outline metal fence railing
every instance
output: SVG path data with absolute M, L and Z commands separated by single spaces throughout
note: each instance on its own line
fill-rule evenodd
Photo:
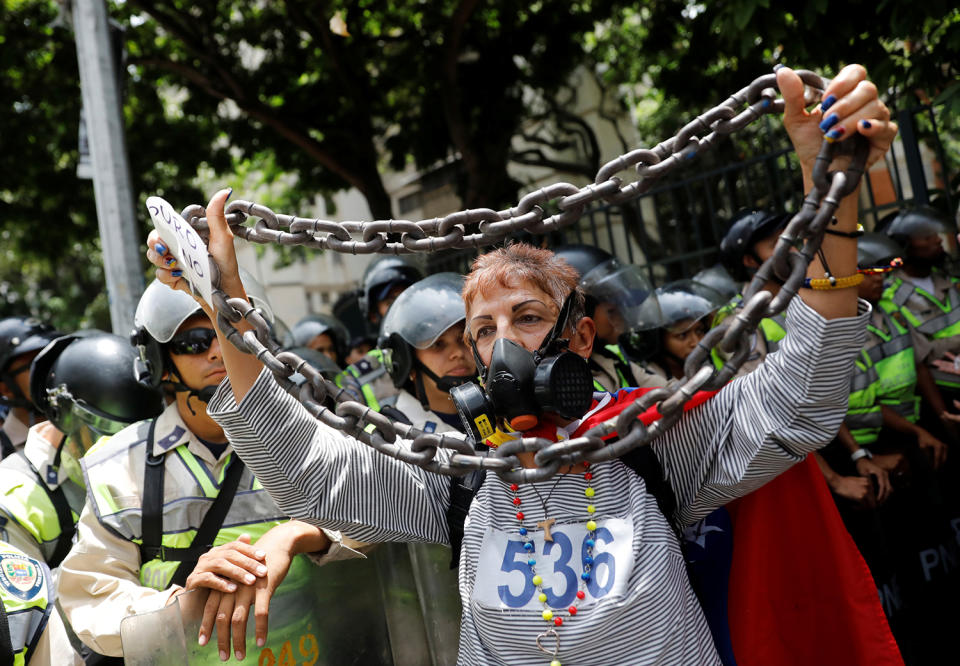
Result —
M 548 236 L 518 237 L 546 248 L 568 243 L 584 243 L 605 249 L 624 261 L 646 268 L 655 285 L 689 276 L 718 261 L 718 247 L 730 218 L 742 208 L 767 208 L 795 212 L 802 201 L 802 184 L 799 166 L 783 132 L 767 119 L 752 137 L 750 148 L 759 147 L 764 153 L 739 160 L 738 147 L 730 142 L 716 154 L 693 163 L 634 200 L 624 204 L 597 206 L 586 211 L 578 223 Z M 900 111 L 896 116 L 901 128 L 900 139 L 886 157 L 886 172 L 881 169 L 865 179 L 860 208 L 862 222 L 870 230 L 903 205 L 931 203 L 948 215 L 955 210 L 957 194 L 951 191 L 948 159 L 935 109 L 927 106 Z M 429 271 L 467 272 L 476 253 L 473 249 L 438 253 L 429 258 Z

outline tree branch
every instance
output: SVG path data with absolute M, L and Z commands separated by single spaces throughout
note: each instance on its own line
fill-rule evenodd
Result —
M 569 162 L 548 157 L 543 151 L 538 148 L 536 149 L 528 149 L 511 154 L 511 161 L 530 166 L 538 166 L 553 169 L 560 172 L 570 173 L 584 176 L 592 181 L 596 175 L 596 170 L 592 169 L 588 166 L 579 162 Z

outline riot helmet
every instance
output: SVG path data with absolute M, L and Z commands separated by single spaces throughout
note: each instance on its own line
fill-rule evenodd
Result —
M 324 314 L 311 314 L 301 319 L 293 326 L 285 340 L 285 347 L 309 347 L 312 341 L 320 335 L 327 335 L 332 343 L 335 362 L 342 363 L 346 355 L 349 334 L 345 326 L 335 316 Z
M 603 341 L 611 343 L 630 331 L 651 329 L 661 325 L 661 316 L 654 290 L 647 277 L 639 267 L 629 264 L 622 264 L 617 258 L 611 258 L 590 270 L 580 281 L 580 287 L 584 293 L 594 304 L 594 314 L 601 304 L 611 305 L 611 314 L 606 315 L 610 321 L 611 339 Z
M 895 268 L 903 264 L 902 257 L 904 248 L 888 236 L 882 233 L 873 232 L 865 234 L 858 239 L 858 271 L 865 277 L 858 287 L 858 296 L 872 303 L 877 303 L 882 297 L 884 289 L 884 276 Z
M 718 263 L 697 273 L 691 278 L 693 282 L 704 285 L 713 289 L 719 293 L 722 297 L 728 301 L 738 295 L 740 290 L 740 286 L 736 280 L 732 277 L 727 269 L 722 264 Z
M 33 318 L 14 316 L 0 319 L 0 380 L 7 386 L 13 397 L 0 396 L 0 404 L 13 408 L 27 408 L 31 406 L 29 396 L 22 391 L 15 381 L 15 377 L 25 370 L 29 369 L 29 362 L 17 363 L 17 357 L 38 352 L 53 340 L 62 335 L 51 326 Z
M 377 305 L 388 297 L 390 291 L 399 286 L 406 287 L 423 278 L 423 271 L 409 260 L 398 256 L 383 256 L 370 263 L 364 273 L 359 301 L 360 308 L 370 322 L 378 324 L 381 318 L 377 309 Z
M 440 390 L 448 392 L 454 387 L 474 380 L 474 376 L 439 376 L 417 359 L 416 350 L 429 349 L 450 327 L 465 321 L 465 308 L 462 298 L 463 276 L 449 272 L 431 275 L 417 282 L 405 290 L 390 307 L 383 321 L 379 347 L 384 353 L 384 363 L 396 387 L 402 387 L 409 379 L 410 371 L 417 370 L 415 379 L 416 395 L 422 402 L 427 401 L 421 374 L 431 378 Z
M 285 350 L 300 357 L 321 374 L 326 379 L 330 381 L 334 381 L 341 371 L 341 367 L 326 354 L 315 349 L 302 346 L 296 346 Z M 299 386 L 307 381 L 305 376 L 298 372 L 293 374 L 289 377 L 290 381 Z
M 892 238 L 882 233 L 873 232 L 865 234 L 858 239 L 857 253 L 858 257 L 858 269 L 865 270 L 879 268 L 888 269 L 893 266 L 894 261 L 902 257 L 904 248 Z
M 655 328 L 640 328 L 630 331 L 624 339 L 623 343 L 630 355 L 642 361 L 648 361 L 665 352 L 662 339 L 665 332 L 676 333 L 686 332 L 708 317 L 724 303 L 724 297 L 711 287 L 689 280 L 678 280 L 656 289 L 656 297 L 661 313 L 661 323 Z
M 583 244 L 568 244 L 554 249 L 554 254 L 568 263 L 580 275 L 581 285 L 591 270 L 613 259 L 613 255 L 597 247 Z M 584 305 L 586 315 L 592 317 L 596 314 L 597 307 L 601 303 L 589 292 L 584 289 Z
M 941 264 L 947 257 L 947 248 L 954 249 L 956 229 L 951 229 L 950 223 L 936 210 L 927 205 L 900 211 L 884 226 L 883 232 L 904 247 L 904 261 L 917 268 L 928 268 Z
M 164 409 L 163 395 L 159 387 L 146 385 L 136 379 L 134 367 L 139 355 L 121 336 L 99 331 L 85 331 L 80 334 L 67 335 L 54 340 L 35 358 L 31 366 L 30 385 L 31 398 L 36 406 L 59 429 L 73 438 L 86 449 L 97 437 L 114 434 L 129 424 L 158 416 Z
M 757 243 L 784 229 L 792 217 L 790 213 L 779 213 L 771 211 L 746 209 L 741 211 L 734 216 L 726 233 L 720 244 L 721 261 L 734 278 L 742 281 L 748 279 L 751 273 L 743 264 L 744 257 L 752 257 L 758 265 L 763 262 L 754 249 Z
M 136 375 L 138 380 L 151 386 L 160 386 L 165 369 L 176 372 L 162 346 L 169 343 L 181 325 L 191 317 L 198 314 L 203 314 L 203 310 L 194 298 L 182 291 L 172 289 L 155 279 L 145 290 L 138 303 L 134 320 L 135 328 L 130 341 L 138 350 L 140 359 L 136 364 Z
M 557 247 L 553 251 L 556 256 L 563 259 L 574 268 L 582 279 L 593 269 L 609 260 L 614 258 L 612 254 L 600 248 L 584 244 L 570 244 Z

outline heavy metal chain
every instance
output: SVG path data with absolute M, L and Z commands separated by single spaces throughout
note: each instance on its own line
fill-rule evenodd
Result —
M 685 403 L 699 390 L 717 390 L 733 378 L 751 350 L 750 340 L 761 320 L 781 313 L 800 288 L 839 202 L 857 188 L 870 146 L 860 135 L 843 143 L 823 143 L 813 170 L 814 185 L 779 239 L 772 257 L 763 263 L 746 290 L 743 309 L 707 334 L 685 362 L 685 378 L 644 394 L 612 420 L 596 426 L 574 439 L 558 442 L 532 437 L 507 442 L 487 455 L 480 455 L 461 437 L 428 433 L 397 422 L 357 401 L 296 354 L 283 350 L 272 337 L 268 322 L 244 299 L 229 298 L 219 288 L 219 275 L 212 258 L 213 298 L 220 328 L 238 349 L 254 355 L 270 369 L 279 385 L 298 400 L 318 420 L 361 441 L 387 455 L 442 475 L 462 475 L 476 469 L 490 469 L 508 482 L 531 482 L 552 478 L 560 468 L 586 461 L 593 463 L 610 460 L 649 443 L 679 421 Z M 784 101 L 777 98 L 776 74 L 763 75 L 717 106 L 686 124 L 679 133 L 651 149 L 635 149 L 602 166 L 593 184 L 579 187 L 561 181 L 525 195 L 516 206 L 506 210 L 472 209 L 429 220 L 405 221 L 339 222 L 277 214 L 264 205 L 238 200 L 226 206 L 227 220 L 234 234 L 253 242 L 303 246 L 353 254 L 431 252 L 439 250 L 489 246 L 518 231 L 545 234 L 578 221 L 587 206 L 598 201 L 620 203 L 641 195 L 672 169 L 714 145 L 723 136 L 739 130 L 766 113 L 783 113 Z M 181 214 L 206 241 L 209 231 L 202 205 L 191 205 Z M 807 86 L 807 102 L 812 104 L 828 83 L 815 73 L 802 70 L 797 72 Z M 829 163 L 844 149 L 853 150 L 851 165 L 844 171 L 828 172 Z M 637 417 L 656 403 L 662 418 L 647 426 Z M 536 468 L 521 468 L 516 453 L 535 452 Z M 716 347 L 729 358 L 718 371 L 710 361 L 710 351 Z M 626 185 L 617 174 L 634 167 L 640 178 Z M 776 296 L 762 288 L 770 280 L 782 285 Z M 232 325 L 245 319 L 253 328 L 242 333 Z M 299 386 L 289 379 L 296 372 L 307 379 Z M 545 217 L 545 208 L 553 204 L 559 212 Z M 603 440 L 614 432 L 620 435 L 612 444 Z M 257 219 L 253 226 L 244 225 L 249 216 Z

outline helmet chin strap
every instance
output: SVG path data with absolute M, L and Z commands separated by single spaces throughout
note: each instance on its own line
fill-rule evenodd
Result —
M 173 389 L 177 393 L 185 392 L 189 395 L 186 403 L 188 408 L 193 416 L 198 416 L 190 403 L 189 397 L 194 397 L 204 404 L 208 403 L 213 396 L 216 390 L 217 386 L 210 386 L 204 387 L 199 390 L 184 384 L 174 364 L 171 361 L 170 376 L 177 378 L 174 380 L 167 379 L 162 382 Z
M 473 377 L 469 376 L 439 376 L 433 372 L 420 361 L 415 359 L 414 364 L 418 371 L 415 378 L 415 385 L 418 398 L 425 409 L 430 410 L 423 380 L 423 374 L 433 380 L 439 390 L 449 394 L 450 390 L 456 387 L 473 381 Z

